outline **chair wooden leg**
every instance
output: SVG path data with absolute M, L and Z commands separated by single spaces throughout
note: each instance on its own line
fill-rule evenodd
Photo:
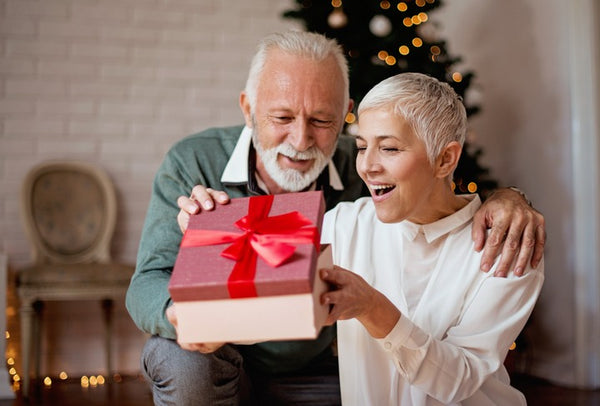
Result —
M 20 309 L 21 323 L 21 336 L 22 358 L 22 382 L 21 389 L 24 397 L 28 397 L 29 393 L 30 373 L 30 364 L 32 329 L 32 325 L 35 311 L 31 302 L 23 301 Z
M 107 377 L 111 379 L 113 371 L 112 364 L 112 347 L 111 343 L 113 324 L 112 314 L 113 312 L 113 299 L 106 299 L 102 301 L 102 306 L 104 318 L 105 336 L 105 349 Z
M 35 312 L 33 320 L 33 330 L 32 328 L 33 338 L 34 350 L 32 354 L 34 361 L 33 378 L 40 378 L 40 366 L 41 362 L 42 354 L 41 348 L 42 336 L 44 329 L 44 317 L 43 313 L 44 307 L 44 303 L 41 301 L 37 301 L 33 303 L 34 312 Z

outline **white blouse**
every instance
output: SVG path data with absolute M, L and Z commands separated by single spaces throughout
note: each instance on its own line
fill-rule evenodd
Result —
M 427 225 L 419 225 L 405 221 L 393 224 L 382 223 L 377 218 L 371 198 L 362 198 L 353 203 L 342 203 L 325 215 L 321 242 L 331 242 L 335 264 L 358 274 L 395 304 L 402 314 L 397 324 L 384 339 L 374 339 L 357 320 L 338 321 L 338 345 L 342 401 L 344 405 L 510 405 L 526 405 L 524 396 L 509 384 L 509 377 L 503 363 L 509 347 L 522 329 L 533 309 L 543 283 L 543 259 L 536 269 L 526 268 L 524 276 L 492 277 L 497 263 L 488 274 L 479 270 L 481 254 L 474 251 L 471 235 L 472 217 L 481 204 L 478 195 L 469 196 L 470 203 L 454 214 Z

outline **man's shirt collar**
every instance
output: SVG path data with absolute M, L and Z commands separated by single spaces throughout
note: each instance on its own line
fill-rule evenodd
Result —
M 249 157 L 250 153 L 255 153 L 253 147 L 251 152 L 252 134 L 252 130 L 245 125 L 242 132 L 222 175 L 221 180 L 222 184 L 232 184 L 236 185 L 247 184 L 249 180 Z M 339 191 L 345 189 L 338 172 L 331 159 L 328 164 L 328 175 L 330 187 Z

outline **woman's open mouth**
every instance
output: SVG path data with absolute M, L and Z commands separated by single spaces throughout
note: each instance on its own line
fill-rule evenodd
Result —
M 397 186 L 393 185 L 389 185 L 384 184 L 380 185 L 371 185 L 370 187 L 373 192 L 376 196 L 382 196 L 392 191 Z

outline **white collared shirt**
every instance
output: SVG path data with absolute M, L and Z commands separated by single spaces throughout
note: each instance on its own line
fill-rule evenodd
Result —
M 344 405 L 438 405 L 443 404 L 478 405 L 525 405 L 524 396 L 509 384 L 509 378 L 503 363 L 508 348 L 523 327 L 535 304 L 543 282 L 543 261 L 535 270 L 528 267 L 524 276 L 518 278 L 511 273 L 507 278 L 493 278 L 494 266 L 488 274 L 479 270 L 481 254 L 474 251 L 471 235 L 473 213 L 482 205 L 477 196 L 470 196 L 471 202 L 453 214 L 428 225 L 419 225 L 405 221 L 388 225 L 379 221 L 371 198 L 362 198 L 353 203 L 342 203 L 326 214 L 323 226 L 322 242 L 332 243 L 335 264 L 358 274 L 383 294 L 403 313 L 398 322 L 384 339 L 374 339 L 356 319 L 338 321 L 338 347 L 342 401 Z
M 221 177 L 221 183 L 243 184 L 248 182 L 249 178 L 248 171 L 248 160 L 252 138 L 252 129 L 246 126 L 243 129 L 239 139 Z M 337 170 L 331 159 L 328 164 L 329 180 L 330 186 L 335 190 L 343 190 L 344 187 Z M 257 181 L 260 187 L 267 192 L 266 186 L 258 176 Z

